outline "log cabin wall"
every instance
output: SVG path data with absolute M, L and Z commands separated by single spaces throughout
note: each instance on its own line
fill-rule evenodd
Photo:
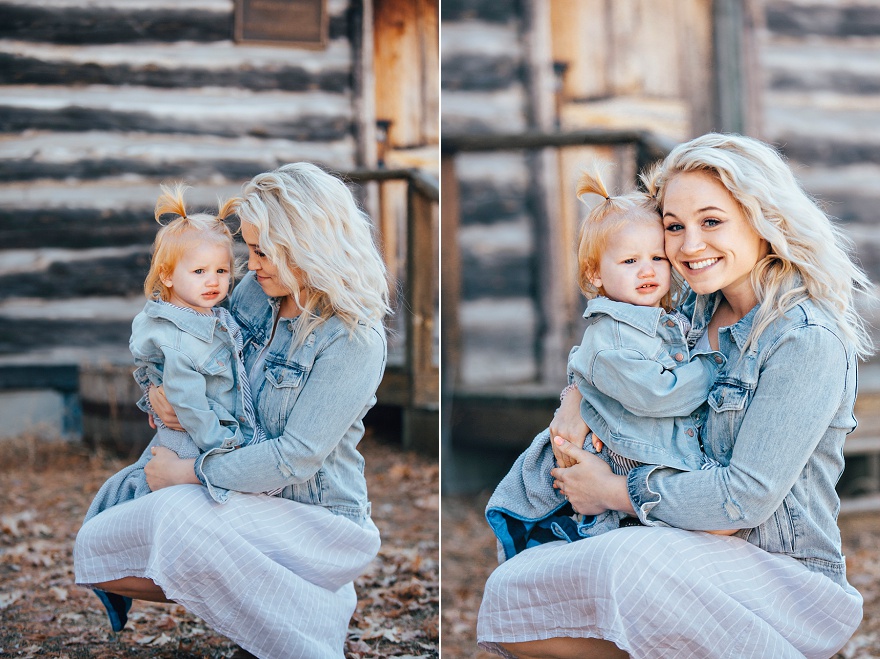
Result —
M 574 130 L 597 127 L 646 129 L 675 142 L 709 130 L 712 123 L 712 3 L 708 0 L 577 0 L 523 1 L 454 0 L 442 4 L 442 126 L 444 135 L 524 132 L 531 130 Z M 454 157 L 460 209 L 458 243 L 461 277 L 458 319 L 461 339 L 456 378 L 460 392 L 537 385 L 552 388 L 564 385 L 566 352 L 581 335 L 580 315 L 585 304 L 576 287 L 575 239 L 578 223 L 586 209 L 575 199 L 574 190 L 579 171 L 593 162 L 612 164 L 612 187 L 626 191 L 635 184 L 634 148 L 609 146 L 523 152 L 463 153 Z
M 0 388 L 31 385 L 27 370 L 66 369 L 72 364 L 129 364 L 128 341 L 131 319 L 143 307 L 142 285 L 157 227 L 151 214 L 161 183 L 182 180 L 193 186 L 187 198 L 192 209 L 215 208 L 218 200 L 236 194 L 251 176 L 291 161 L 308 160 L 338 171 L 377 166 L 374 54 L 374 12 L 396 3 L 382 0 L 376 9 L 372 0 L 326 0 L 329 35 L 323 48 L 272 46 L 234 42 L 234 0 L 0 0 L 0 369 L 10 377 L 0 377 Z M 416 116 L 419 130 L 402 144 L 411 153 L 407 165 L 437 170 L 436 97 L 432 129 L 430 108 L 411 108 L 424 102 L 425 90 L 405 96 L 389 116 L 400 127 L 399 115 Z M 437 62 L 436 0 L 433 17 L 419 14 L 431 8 L 432 0 L 421 0 L 417 12 L 403 17 L 404 31 L 417 21 L 421 27 L 411 48 L 422 70 L 433 55 L 418 52 L 433 45 L 426 33 L 434 25 L 433 58 Z M 377 184 L 363 196 L 374 218 L 379 214 Z

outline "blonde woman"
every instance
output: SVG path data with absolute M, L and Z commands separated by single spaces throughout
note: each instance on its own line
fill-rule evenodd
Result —
M 721 466 L 689 472 L 653 465 L 636 467 L 626 477 L 614 475 L 604 461 L 580 449 L 587 430 L 578 411 L 581 399 L 576 389 L 567 395 L 551 427 L 558 448 L 578 464 L 551 472 L 577 512 L 589 515 L 612 509 L 637 516 L 646 527 L 620 528 L 586 542 L 547 545 L 521 554 L 499 566 L 486 585 L 477 633 L 483 645 L 511 657 L 831 657 L 845 643 L 861 621 L 862 597 L 847 581 L 836 518 L 840 505 L 834 488 L 843 468 L 842 444 L 855 425 L 856 359 L 871 353 L 871 342 L 854 308 L 854 295 L 870 283 L 848 257 L 841 234 L 801 188 L 776 150 L 752 138 L 710 134 L 678 146 L 646 180 L 661 206 L 668 259 L 692 289 L 681 308 L 693 321 L 687 340 L 697 350 L 716 349 L 727 357 L 698 421 L 704 452 Z M 732 537 L 692 532 L 739 528 Z
M 152 447 L 153 458 L 145 468 L 152 494 L 101 513 L 82 527 L 75 547 L 76 581 L 131 599 L 178 602 L 260 658 L 341 657 L 349 620 L 357 603 L 352 581 L 377 554 L 381 540 L 372 519 L 358 443 L 364 434 L 363 417 L 373 404 L 386 362 L 386 344 L 382 321 L 388 310 L 385 268 L 371 237 L 370 224 L 342 182 L 311 164 L 297 163 L 257 176 L 245 187 L 238 211 L 249 252 L 248 274 L 230 296 L 231 313 L 243 332 L 243 354 L 258 420 L 268 437 L 263 443 L 210 449 L 194 459 L 182 459 L 162 447 Z M 180 425 L 160 389 L 151 389 L 151 404 L 168 427 Z M 258 494 L 283 488 L 278 498 Z

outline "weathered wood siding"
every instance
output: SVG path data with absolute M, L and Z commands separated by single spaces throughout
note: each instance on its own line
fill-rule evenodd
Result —
M 709 129 L 711 110 L 711 3 L 707 0 L 635 0 L 624 2 L 593 0 L 510 1 L 458 0 L 442 4 L 442 127 L 445 135 L 520 132 L 537 129 L 630 128 L 651 130 L 675 142 Z M 558 151 L 465 153 L 455 157 L 460 213 L 461 302 L 458 315 L 462 343 L 457 382 L 466 389 L 537 383 L 557 386 L 564 381 L 564 363 L 569 346 L 579 339 L 584 302 L 576 287 L 575 247 L 577 227 L 586 209 L 574 197 L 578 172 L 596 162 L 614 165 L 611 176 L 616 190 L 630 190 L 635 180 L 635 153 L 632 147 L 569 147 Z M 554 63 L 565 70 L 556 80 Z
M 148 2 L 117 0 L 4 0 L 0 2 L 0 328 L 0 363 L 73 363 L 98 360 L 127 363 L 130 320 L 144 304 L 141 289 L 156 228 L 151 212 L 162 182 L 184 180 L 194 187 L 188 199 L 193 208 L 215 208 L 217 197 L 233 196 L 252 175 L 291 161 L 309 160 L 340 170 L 371 163 L 359 154 L 356 75 L 361 3 L 355 0 L 329 0 L 329 41 L 320 51 L 233 43 L 233 0 L 184 0 Z
M 877 3 L 846 0 L 816 2 L 768 0 L 765 4 L 766 30 L 760 35 L 759 52 L 764 84 L 762 123 L 763 137 L 779 146 L 787 156 L 804 186 L 823 203 L 827 211 L 839 220 L 855 243 L 858 257 L 875 282 L 880 282 L 880 230 L 878 226 L 880 202 L 880 21 L 880 7 Z

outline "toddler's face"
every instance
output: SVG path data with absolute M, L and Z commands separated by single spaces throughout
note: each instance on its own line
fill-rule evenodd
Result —
M 188 249 L 171 274 L 161 279 L 170 292 L 169 302 L 178 306 L 190 308 L 201 313 L 209 314 L 210 309 L 227 297 L 230 285 L 231 273 L 228 247 L 215 243 L 202 243 Z
M 590 279 L 597 288 L 603 289 L 606 296 L 613 300 L 643 306 L 657 307 L 671 287 L 671 268 L 665 253 L 663 228 L 658 219 L 658 223 L 636 222 L 622 228 L 611 236 L 608 245 L 599 262 L 598 274 Z

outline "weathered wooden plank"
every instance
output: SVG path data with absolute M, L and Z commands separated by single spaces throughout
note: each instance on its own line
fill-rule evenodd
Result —
M 329 70 L 311 71 L 301 66 L 263 67 L 240 66 L 228 69 L 213 69 L 190 67 L 166 67 L 149 64 L 143 67 L 120 64 L 112 65 L 51 61 L 0 52 L 0 84 L 13 85 L 25 84 L 44 85 L 133 85 L 166 88 L 229 87 L 263 91 L 303 91 L 318 90 L 335 93 L 344 93 L 350 90 L 350 72 L 346 70 Z
M 778 147 L 788 158 L 817 165 L 832 166 L 842 166 L 863 163 L 873 163 L 880 162 L 880 141 L 864 139 L 837 139 L 815 134 L 784 134 L 773 137 Z
M 144 280 L 148 270 L 150 260 L 149 247 L 145 246 L 142 252 L 133 252 L 125 256 L 111 256 L 86 260 L 57 261 L 50 263 L 45 270 L 0 274 L 0 299 L 16 297 L 27 297 L 49 299 L 64 299 L 74 297 L 99 296 L 118 296 L 135 295 L 142 290 Z
M 207 11 L 202 9 L 165 7 L 156 9 L 136 8 L 125 10 L 115 7 L 55 7 L 22 5 L 17 3 L 0 3 L 0 13 L 3 17 L 0 27 L 0 38 L 72 44 L 193 41 L 204 42 L 233 39 L 233 21 L 232 2 L 228 6 L 228 11 Z M 345 14 L 330 16 L 329 38 L 347 38 L 348 20 Z
M 0 315 L 0 321 L 4 329 L 0 337 L 0 355 L 18 355 L 38 350 L 42 351 L 52 347 L 105 347 L 109 345 L 119 346 L 120 350 L 126 349 L 131 331 L 131 322 L 94 320 L 88 321 L 75 321 L 42 319 L 37 322 L 31 319 L 5 318 Z
M 534 260 L 531 255 L 517 254 L 497 254 L 490 257 L 479 257 L 467 250 L 463 250 L 461 258 L 461 300 L 472 300 L 490 297 L 496 298 L 531 297 L 535 286 L 534 275 Z
M 529 191 L 512 185 L 504 185 L 482 179 L 480 180 L 464 180 L 460 182 L 461 198 L 460 204 L 461 220 L 462 225 L 477 224 L 490 224 L 511 221 L 529 212 Z
M 861 4 L 845 4 L 837 6 L 830 4 L 817 4 L 803 5 L 798 3 L 774 2 L 767 5 L 766 22 L 769 31 L 782 35 L 800 37 L 807 35 L 816 35 L 839 38 L 880 35 L 880 7 L 875 3 L 865 2 Z
M 188 119 L 150 114 L 146 112 L 123 112 L 97 108 L 69 106 L 54 110 L 44 110 L 36 108 L 14 107 L 0 104 L 0 132 L 17 133 L 26 130 L 84 131 L 93 130 L 130 132 L 141 131 L 156 133 L 179 133 L 193 135 L 213 135 L 231 137 L 246 135 L 268 138 L 279 138 L 310 141 L 335 141 L 350 135 L 352 131 L 351 121 L 347 117 L 307 114 L 274 121 L 249 121 L 247 115 L 241 115 L 238 125 L 231 121 L 225 124 L 198 118 Z
M 486 91 L 504 89 L 516 84 L 524 84 L 524 74 L 521 62 L 516 56 L 510 55 L 484 56 L 468 54 L 446 56 L 442 63 L 442 86 L 443 90 L 456 91 L 460 90 L 469 91 L 477 90 Z
M 0 243 L 7 249 L 18 249 L 54 247 L 79 248 L 119 246 L 152 242 L 159 227 L 153 219 L 151 208 L 104 211 L 96 209 L 72 208 L 59 208 L 51 209 L 29 208 L 25 209 L 0 207 Z
M 476 19 L 497 23 L 505 23 L 509 21 L 520 19 L 522 10 L 519 0 L 443 0 L 441 8 L 441 21 L 471 20 Z

